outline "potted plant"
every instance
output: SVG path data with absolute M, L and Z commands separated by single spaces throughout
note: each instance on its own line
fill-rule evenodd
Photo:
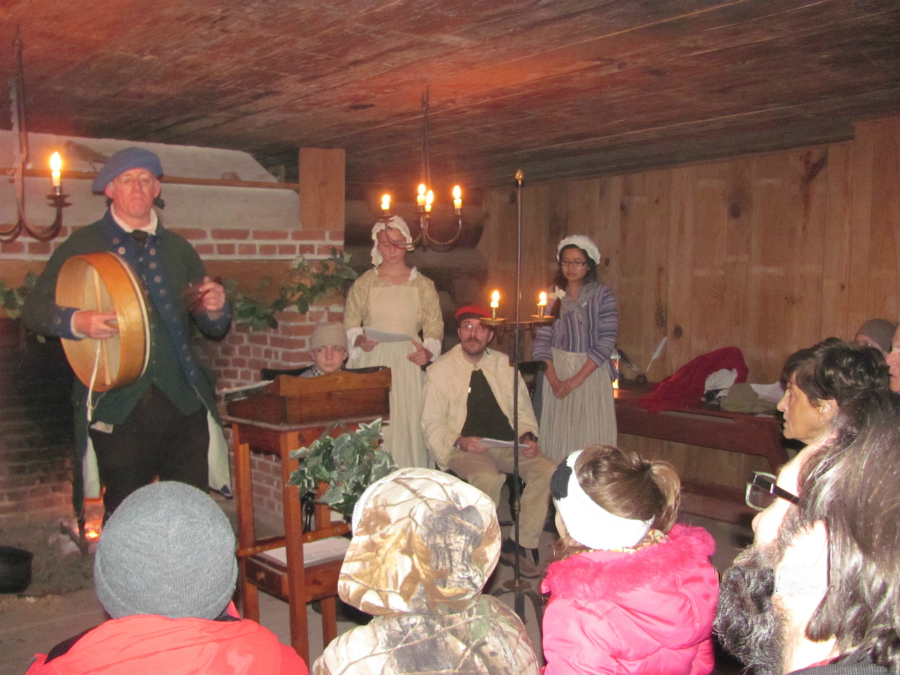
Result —
M 299 459 L 299 467 L 290 474 L 289 485 L 299 486 L 301 499 L 323 503 L 341 513 L 349 523 L 356 502 L 368 486 L 395 470 L 396 466 L 391 455 L 381 449 L 381 428 L 382 422 L 380 418 L 369 424 L 361 424 L 358 430 L 332 438 L 325 433 L 311 445 L 291 452 L 291 459 Z M 314 498 L 323 483 L 327 486 L 319 499 Z

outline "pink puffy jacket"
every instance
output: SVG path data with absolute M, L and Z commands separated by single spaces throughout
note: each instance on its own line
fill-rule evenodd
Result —
M 670 531 L 668 541 L 629 553 L 602 551 L 585 552 L 551 564 L 542 585 L 542 592 L 551 593 L 543 621 L 543 649 L 546 662 L 544 675 L 564 675 L 604 673 L 662 675 L 709 675 L 714 665 L 711 630 L 718 593 L 717 573 L 708 559 L 715 549 L 714 539 L 702 528 L 677 525 Z

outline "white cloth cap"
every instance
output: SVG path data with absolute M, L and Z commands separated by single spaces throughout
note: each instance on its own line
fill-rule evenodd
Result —
M 589 237 L 582 235 L 571 235 L 561 240 L 557 248 L 557 259 L 560 259 L 561 252 L 564 247 L 572 245 L 576 246 L 584 251 L 593 260 L 596 265 L 599 265 L 601 261 L 600 253 L 595 243 Z
M 386 221 L 380 220 L 374 225 L 371 235 L 374 243 L 371 253 L 371 258 L 373 266 L 377 267 L 381 265 L 383 261 L 383 257 L 378 250 L 378 233 L 390 227 L 399 231 L 406 242 L 406 251 L 412 250 L 412 238 L 407 224 L 400 216 L 392 216 Z M 392 235 L 391 240 L 397 241 L 396 237 Z

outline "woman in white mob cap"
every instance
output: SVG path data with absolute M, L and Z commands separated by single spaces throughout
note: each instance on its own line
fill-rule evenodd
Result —
M 613 290 L 597 280 L 597 267 L 601 260 L 596 244 L 585 235 L 573 235 L 563 239 L 557 246 L 558 271 L 555 280 L 557 290 L 552 295 L 558 299 L 550 312 L 558 318 L 551 326 L 539 328 L 533 346 L 533 359 L 546 361 L 547 366 L 542 393 L 542 411 L 540 423 L 541 450 L 552 459 L 560 463 L 572 452 L 598 443 L 613 446 L 617 445 L 617 433 L 612 385 L 617 373 L 610 359 L 616 346 L 618 326 L 617 304 Z
M 391 368 L 390 423 L 385 429 L 385 450 L 391 453 L 398 467 L 426 467 L 430 465 L 421 430 L 420 421 L 423 399 L 424 373 L 421 368 L 440 355 L 443 332 L 443 325 L 438 296 L 433 282 L 405 263 L 405 256 L 412 240 L 407 224 L 397 215 L 386 220 L 377 222 L 372 230 L 372 262 L 374 267 L 359 278 L 350 289 L 345 308 L 345 321 L 350 349 L 348 367 L 387 366 Z M 379 341 L 365 335 L 366 328 L 392 334 L 406 335 L 408 339 L 401 341 Z

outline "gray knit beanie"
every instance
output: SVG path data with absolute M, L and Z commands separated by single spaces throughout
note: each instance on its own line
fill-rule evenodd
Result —
M 158 482 L 139 489 L 126 498 L 110 518 L 103 530 L 95 555 L 94 576 L 97 596 L 110 616 L 116 618 L 141 614 L 153 614 L 175 619 L 188 617 L 214 619 L 225 609 L 234 592 L 238 569 L 235 554 L 235 538 L 227 517 L 210 497 L 194 487 L 179 482 Z
M 857 335 L 862 334 L 874 340 L 885 354 L 891 351 L 893 337 L 896 327 L 892 322 L 884 319 L 877 318 L 866 321 L 857 331 Z

